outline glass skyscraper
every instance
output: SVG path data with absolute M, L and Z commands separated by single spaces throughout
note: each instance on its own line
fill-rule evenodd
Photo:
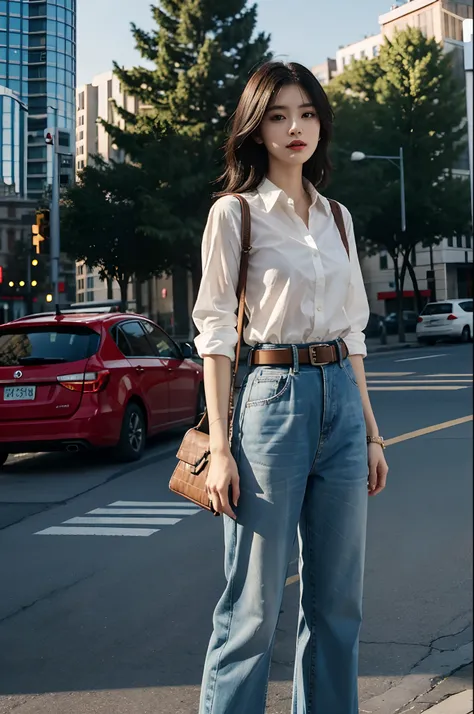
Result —
M 70 130 L 74 147 L 75 123 L 76 50 L 76 0 L 0 0 L 0 86 L 13 91 L 28 107 L 28 117 L 19 104 L 9 97 L 0 94 L 0 178 L 7 184 L 14 184 L 18 193 L 22 193 L 21 186 L 22 182 L 24 139 L 27 130 L 27 165 L 26 188 L 28 197 L 40 200 L 52 181 L 52 153 L 44 142 L 44 129 L 55 126 L 55 112 L 57 116 L 57 127 Z M 65 173 L 74 171 L 66 168 Z

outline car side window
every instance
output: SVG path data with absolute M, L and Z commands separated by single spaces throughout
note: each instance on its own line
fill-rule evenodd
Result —
M 472 313 L 473 311 L 473 300 L 469 300 L 464 302 L 459 303 L 459 305 L 465 312 L 469 312 Z
M 124 355 L 128 357 L 156 357 L 156 354 L 142 327 L 140 322 L 136 321 L 129 321 L 120 325 L 118 329 L 117 340 L 117 345 Z
M 142 325 L 158 354 L 161 357 L 168 358 L 183 359 L 176 346 L 160 328 L 148 322 L 143 322 Z

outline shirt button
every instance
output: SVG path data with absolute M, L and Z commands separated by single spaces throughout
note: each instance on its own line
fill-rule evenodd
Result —
M 318 306 L 317 309 L 318 312 L 321 312 L 322 309 L 321 306 Z

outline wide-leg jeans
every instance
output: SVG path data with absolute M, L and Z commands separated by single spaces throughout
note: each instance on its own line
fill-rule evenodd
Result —
M 362 607 L 368 492 L 368 476 L 366 434 L 360 394 L 349 358 L 320 367 L 298 365 L 298 345 L 293 347 L 294 366 L 251 367 L 244 380 L 235 410 L 232 451 L 239 470 L 241 495 L 236 511 L 237 521 L 224 516 L 226 588 L 214 612 L 212 635 L 205 663 L 199 714 L 264 714 L 273 644 L 292 550 L 298 534 L 300 550 L 300 606 L 293 689 L 292 714 L 358 714 L 358 657 Z M 279 345 L 259 345 L 259 348 L 274 349 Z

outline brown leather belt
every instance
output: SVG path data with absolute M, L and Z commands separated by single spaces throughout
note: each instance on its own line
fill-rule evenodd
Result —
M 299 363 L 303 365 L 321 366 L 332 363 L 337 362 L 339 358 L 338 350 L 334 344 L 312 344 L 307 347 L 298 349 Z M 251 364 L 260 366 L 293 365 L 293 352 L 291 348 L 277 348 L 275 349 L 261 349 L 253 350 L 251 354 Z M 346 359 L 349 353 L 346 344 L 340 340 L 340 348 L 342 359 Z

